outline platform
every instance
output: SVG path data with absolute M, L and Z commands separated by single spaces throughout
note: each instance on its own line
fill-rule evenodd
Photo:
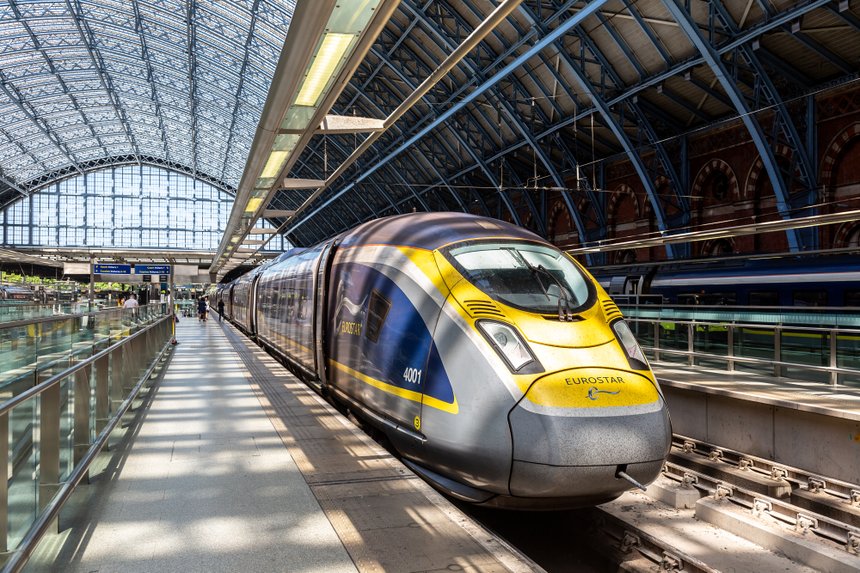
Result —
M 768 459 L 776 462 L 852 483 L 860 483 L 860 388 L 772 377 L 756 373 L 734 372 L 653 361 L 652 367 L 660 383 L 669 406 L 674 433 Z
M 276 362 L 224 322 L 183 319 L 176 330 L 179 345 L 151 403 L 115 472 L 85 489 L 101 488 L 88 509 L 64 524 L 58 556 L 47 569 L 66 572 L 151 571 L 317 571 L 322 572 L 448 570 L 493 572 L 534 570 L 534 564 L 508 548 L 456 509 Z

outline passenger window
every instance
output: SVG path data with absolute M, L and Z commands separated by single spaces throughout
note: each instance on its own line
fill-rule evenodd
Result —
M 754 291 L 749 293 L 749 306 L 779 306 L 779 294 L 775 291 Z
M 827 306 L 827 295 L 826 291 L 818 290 L 793 291 L 793 306 Z
M 366 326 L 366 337 L 372 342 L 377 343 L 381 330 L 391 306 L 390 302 L 383 297 L 377 290 L 373 290 L 369 299 Z
M 856 289 L 846 289 L 844 293 L 844 306 L 856 307 L 860 307 L 860 290 Z

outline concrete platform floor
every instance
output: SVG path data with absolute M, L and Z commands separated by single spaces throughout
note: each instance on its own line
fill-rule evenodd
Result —
M 47 564 L 34 559 L 32 570 L 96 573 L 150 571 L 271 571 L 316 572 L 455 570 L 464 571 L 532 571 L 534 565 L 498 541 L 448 503 L 282 367 L 227 324 L 186 318 L 177 325 L 178 347 L 135 436 L 130 436 L 128 451 L 116 453 L 113 469 L 83 488 L 86 499 L 72 517 L 61 518 L 62 533 L 46 543 L 55 557 Z

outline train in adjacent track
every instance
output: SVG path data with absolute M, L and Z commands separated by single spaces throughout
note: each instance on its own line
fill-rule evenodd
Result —
M 279 357 L 321 394 L 383 432 L 407 465 L 443 492 L 470 502 L 511 508 L 552 509 L 591 505 L 614 499 L 636 483 L 647 484 L 659 474 L 671 443 L 671 428 L 666 403 L 646 359 L 612 299 L 580 264 L 531 232 L 504 222 L 461 213 L 415 213 L 373 220 L 311 248 L 295 249 L 217 289 L 216 298 L 225 301 L 225 316 Z
M 600 269 L 594 274 L 611 295 L 619 297 L 624 301 L 637 301 L 641 303 L 681 305 L 773 306 L 786 307 L 860 307 L 860 255 L 826 255 L 816 256 L 776 256 L 751 258 L 735 257 L 709 260 L 667 261 Z

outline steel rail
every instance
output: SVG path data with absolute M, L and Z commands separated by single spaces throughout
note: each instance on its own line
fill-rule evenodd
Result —
M 716 478 L 673 462 L 664 462 L 663 475 L 670 479 L 687 483 L 717 500 L 725 499 L 735 505 L 751 511 L 754 516 L 767 515 L 776 520 L 793 526 L 799 530 L 812 532 L 817 536 L 841 545 L 845 551 L 851 553 L 856 540 L 860 540 L 860 529 L 824 515 L 816 513 L 768 495 L 752 491 L 732 483 L 730 479 Z
M 678 434 L 673 434 L 673 446 L 686 452 L 700 455 L 713 461 L 717 461 L 738 468 L 752 471 L 758 474 L 778 479 L 784 479 L 800 487 L 804 485 L 811 491 L 816 492 L 824 491 L 829 495 L 860 506 L 860 485 L 831 478 L 759 457 L 748 454 Z
M 84 476 L 95 459 L 109 439 L 110 435 L 122 419 L 164 356 L 172 347 L 168 340 L 147 370 L 125 399 L 119 406 L 115 414 L 101 432 L 67 479 L 31 527 L 15 551 L 11 552 L 9 560 L 2 569 L 2 573 L 17 573 L 23 569 L 35 549 L 37 544 L 48 530 L 60 511 Z M 128 342 L 132 337 L 123 340 L 122 344 Z M 153 328 L 163 321 L 159 321 L 151 326 Z M 110 348 L 117 348 L 117 344 Z

